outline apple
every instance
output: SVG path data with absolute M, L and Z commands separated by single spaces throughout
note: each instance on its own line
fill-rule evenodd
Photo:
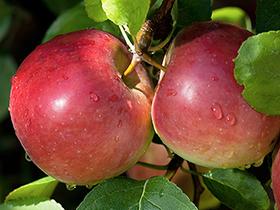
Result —
M 280 204 L 280 152 L 278 149 L 278 153 L 277 151 L 275 158 L 273 162 L 272 169 L 271 174 L 272 172 L 271 180 L 272 178 L 272 188 L 276 204 L 276 205 L 279 210 Z
M 151 143 L 147 150 L 144 154 L 140 159 L 140 161 L 157 165 L 167 165 L 171 161 L 171 157 L 169 157 L 168 153 L 164 146 L 160 144 Z M 150 178 L 154 176 L 162 176 L 167 172 L 164 170 L 158 170 L 146 167 L 140 165 L 136 165 L 127 171 L 128 177 L 138 180 L 145 180 Z M 183 192 L 184 192 L 191 198 L 193 198 L 194 187 L 191 175 L 188 173 L 184 172 L 179 168 L 172 180 L 177 186 L 181 188 Z M 199 209 L 207 209 L 217 207 L 220 203 L 210 192 L 205 186 L 205 189 L 201 196 L 199 204 Z M 202 167 L 197 167 L 199 172 L 206 172 L 210 170 Z M 188 165 L 185 161 L 182 166 L 187 169 Z
M 248 167 L 252 164 L 259 165 L 266 154 L 271 151 L 279 131 L 280 118 L 268 116 L 257 112 L 245 102 L 241 94 L 243 89 L 234 78 L 234 65 L 233 61 L 241 44 L 252 34 L 244 29 L 232 25 L 209 21 L 196 23 L 180 32 L 176 38 L 171 49 L 171 57 L 165 74 L 157 87 L 152 106 L 152 118 L 155 130 L 165 144 L 178 155 L 185 159 L 202 166 L 220 168 Z
M 61 181 L 69 184 L 86 185 L 96 184 L 102 180 L 113 177 L 122 173 L 135 164 L 145 151 L 153 137 L 153 132 L 150 114 L 151 104 L 151 99 L 153 92 L 144 68 L 139 65 L 130 77 L 122 78 L 122 74 L 129 64 L 132 56 L 121 41 L 107 33 L 95 30 L 84 30 L 60 36 L 36 48 L 22 63 L 12 81 L 12 86 L 10 96 L 10 113 L 14 128 L 17 136 L 32 161 L 47 174 Z

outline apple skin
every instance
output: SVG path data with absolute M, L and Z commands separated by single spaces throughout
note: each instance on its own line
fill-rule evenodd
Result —
M 279 210 L 280 204 L 280 152 L 278 149 L 278 153 L 277 151 L 275 158 L 273 162 L 272 169 L 272 177 L 271 175 L 272 181 L 272 188 L 276 204 L 276 205 Z
M 123 43 L 108 33 L 95 30 L 84 30 L 60 36 L 36 48 L 22 63 L 13 79 L 10 97 L 10 114 L 17 137 L 34 163 L 46 173 L 65 183 L 78 185 L 95 184 L 105 179 L 121 174 L 137 162 L 148 146 L 153 136 L 153 132 L 150 114 L 151 104 L 151 99 L 153 92 L 144 69 L 140 66 L 136 67 L 136 71 L 129 80 L 138 79 L 139 83 L 133 88 L 128 87 L 121 78 L 121 73 L 129 64 L 131 56 Z
M 243 87 L 236 83 L 233 72 L 234 66 L 233 61 L 242 42 L 252 34 L 247 31 L 236 26 L 209 21 L 194 24 L 180 32 L 173 44 L 172 55 L 165 74 L 159 84 L 156 91 L 152 106 L 152 118 L 155 130 L 165 144 L 178 155 L 185 159 L 202 166 L 218 168 L 248 167 L 252 164 L 259 165 L 264 157 L 273 148 L 275 137 L 279 134 L 280 117 L 269 117 L 255 111 L 246 103 L 241 94 Z

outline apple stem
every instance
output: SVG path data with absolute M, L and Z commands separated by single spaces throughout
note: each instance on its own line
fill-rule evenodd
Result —
M 126 76 L 132 72 L 135 68 L 141 61 L 142 60 L 140 56 L 136 54 L 133 54 L 133 56 L 132 60 L 130 64 L 124 72 L 124 76 Z
M 192 181 L 193 179 L 194 190 L 193 203 L 197 206 L 199 206 L 200 197 L 201 195 L 204 191 L 205 190 L 200 181 L 199 176 L 198 176 L 195 174 L 191 173 Z M 197 170 L 196 165 L 192 163 L 187 161 L 188 163 L 188 164 L 190 171 L 192 171 L 198 173 Z
M 156 165 L 149 163 L 139 161 L 135 164 L 140 165 L 141 165 L 141 166 L 157 170 L 167 170 L 168 166 L 169 165 Z
M 168 179 L 171 180 L 175 175 L 177 171 L 181 166 L 184 161 L 184 159 L 183 159 L 179 156 L 175 154 L 171 160 L 168 165 L 167 170 L 164 176 Z

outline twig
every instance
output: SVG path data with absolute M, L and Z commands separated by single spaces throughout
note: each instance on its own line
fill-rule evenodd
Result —
M 200 197 L 203 192 L 204 192 L 204 188 L 201 183 L 199 178 L 200 177 L 194 174 L 192 172 L 191 175 L 193 182 L 194 188 L 194 192 L 193 203 L 197 206 L 199 206 Z M 190 171 L 192 171 L 196 173 L 197 173 L 197 169 L 195 164 L 192 163 L 187 161 L 188 163 L 188 164 Z
M 153 164 L 140 161 L 138 161 L 137 164 L 138 165 L 149 168 L 157 170 L 166 170 L 168 167 L 168 165 L 155 165 Z
M 137 54 L 138 55 L 138 59 L 133 59 L 127 70 L 124 71 L 126 76 L 127 75 L 132 72 L 134 68 L 139 62 L 139 60 L 142 60 L 159 69 L 163 71 L 165 71 L 165 67 L 164 67 L 153 60 L 148 54 L 149 49 L 155 32 L 158 32 L 159 28 L 160 25 L 163 24 L 166 15 L 170 14 L 173 5 L 175 1 L 176 0 L 165 0 L 160 7 L 151 20 L 146 20 L 139 31 L 136 36 L 136 38 L 134 41 L 134 47 L 132 47 L 130 41 L 127 37 L 124 29 L 123 26 L 120 26 L 121 31 L 123 35 L 133 54 Z M 171 36 L 170 34 L 164 41 L 162 45 L 159 46 L 164 46 L 169 42 L 165 42 L 170 40 Z M 159 45 L 158 47 L 153 49 L 158 49 Z M 165 38 L 167 37 L 162 37 Z
M 167 170 L 164 176 L 168 179 L 171 180 L 174 176 L 176 173 L 178 169 L 179 168 L 180 168 L 184 160 L 185 159 L 183 159 L 179 156 L 175 154 L 169 163 L 168 166 Z

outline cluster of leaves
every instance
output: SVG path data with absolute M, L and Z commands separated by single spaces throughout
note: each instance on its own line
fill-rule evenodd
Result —
M 276 0 L 257 0 L 256 25 L 256 34 L 243 43 L 235 60 L 235 79 L 244 86 L 243 97 L 258 111 L 273 115 L 280 115 L 279 105 L 280 101 L 280 75 L 279 66 L 280 48 L 279 15 L 280 2 Z M 66 1 L 43 0 L 55 14 L 59 14 L 57 18 L 49 28 L 44 37 L 43 43 L 60 34 L 87 28 L 94 28 L 109 32 L 121 38 L 118 26 L 126 26 L 131 36 L 135 37 L 145 20 L 151 16 L 160 6 L 163 0 L 134 0 L 132 4 L 130 0 L 85 0 L 81 2 L 76 0 Z M 163 177 L 156 177 L 143 181 L 137 181 L 123 177 L 118 177 L 106 181 L 94 187 L 79 206 L 77 210 L 97 209 L 198 209 L 188 197 L 174 184 Z M 262 210 L 269 209 L 272 205 L 272 201 L 267 192 L 268 187 L 263 185 L 253 174 L 245 170 L 233 169 L 215 169 L 199 175 L 208 189 L 226 206 L 233 209 L 258 209 Z M 234 23 L 251 29 L 250 19 L 242 10 L 235 8 L 226 8 L 212 13 L 211 0 L 176 0 L 172 10 L 173 25 L 177 31 L 195 21 L 201 21 L 213 19 Z M 19 188 L 10 193 L 6 198 L 4 204 L 0 205 L 0 210 L 27 210 L 45 209 L 62 210 L 62 206 L 50 198 L 58 183 L 49 176 Z M 8 94 L 10 87 L 9 79 L 15 71 L 16 65 L 10 55 L 0 52 L 0 122 L 8 113 Z M 6 34 L 11 23 L 12 10 L 4 1 L 0 0 L 0 42 Z

